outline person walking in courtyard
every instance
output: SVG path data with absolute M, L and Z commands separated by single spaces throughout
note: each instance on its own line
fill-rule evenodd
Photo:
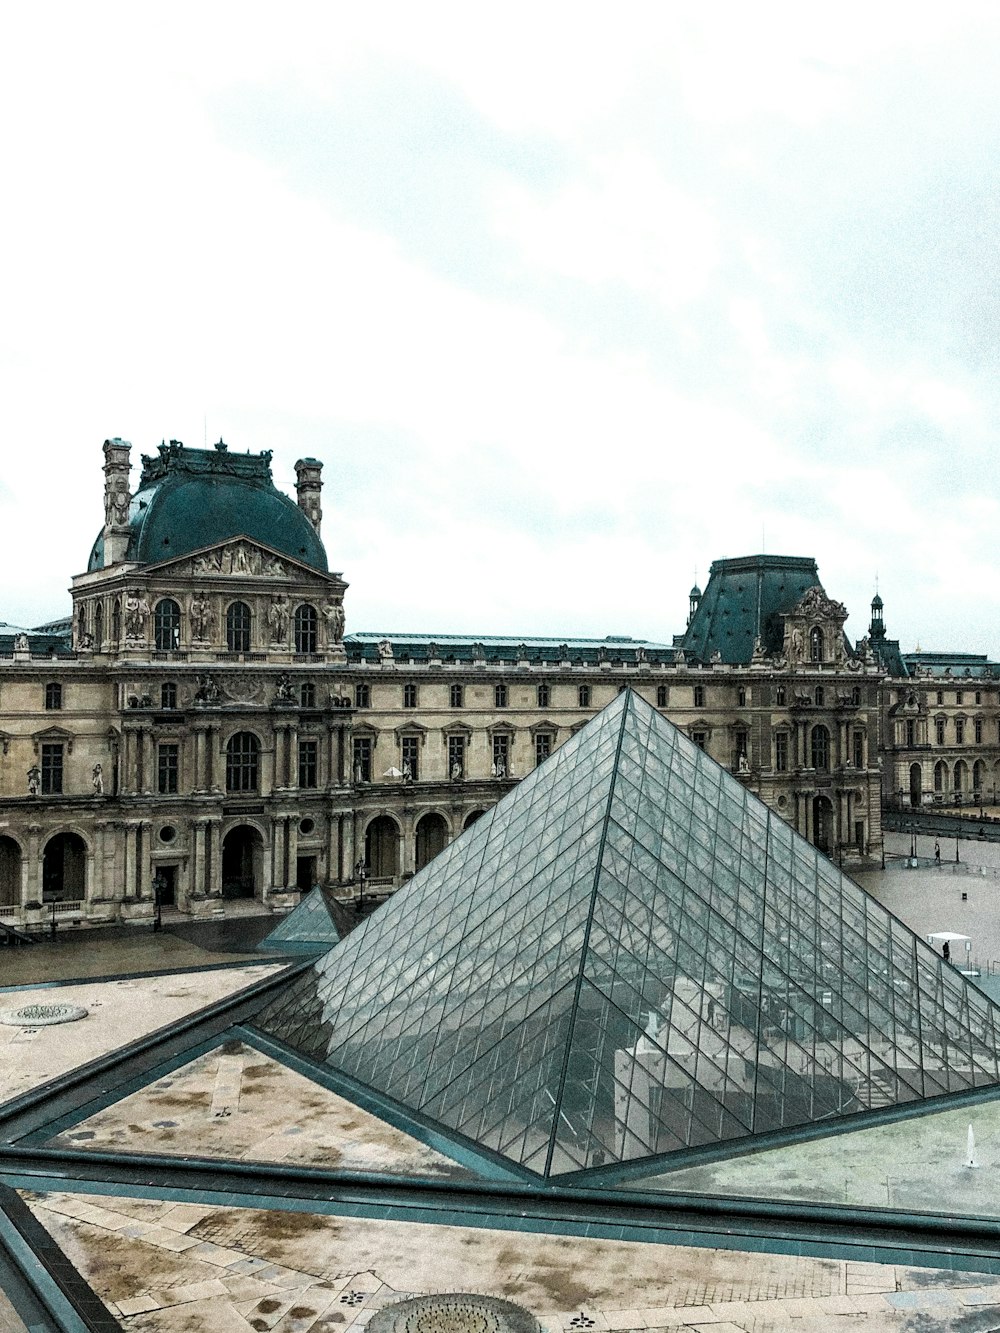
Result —
M 945 962 L 950 962 L 950 947 L 949 943 L 946 939 L 942 946 L 942 955 Z
M 940 865 L 941 860 L 940 843 L 936 838 L 934 845 L 935 864 Z

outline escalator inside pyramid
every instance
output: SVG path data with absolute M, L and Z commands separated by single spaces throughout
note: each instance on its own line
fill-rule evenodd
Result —
M 783 1131 L 838 1128 L 864 1112 L 884 1112 L 998 1083 L 997 1010 L 985 996 L 642 699 L 625 691 L 351 935 L 293 981 L 255 1020 L 262 1032 L 428 1125 L 469 1140 L 500 1167 L 544 1177 L 649 1160 L 651 1171 L 673 1155 L 779 1141 Z

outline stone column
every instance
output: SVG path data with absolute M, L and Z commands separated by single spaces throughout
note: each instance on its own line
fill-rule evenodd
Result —
M 337 815 L 331 815 L 328 820 L 327 831 L 326 866 L 326 882 L 344 878 L 340 869 L 341 849 L 342 845 L 341 832 L 342 817 Z
M 193 849 L 193 861 L 191 881 L 191 893 L 202 893 L 206 892 L 205 872 L 206 820 L 200 818 L 192 825 Z
M 207 790 L 206 763 L 206 733 L 204 727 L 196 726 L 194 733 L 194 770 L 192 791 L 201 792 Z
M 213 894 L 220 894 L 222 887 L 222 848 L 221 819 L 211 819 L 208 823 L 208 858 L 209 862 L 206 886 L 206 892 Z
M 154 775 L 155 747 L 153 741 L 152 728 L 144 728 L 140 734 L 140 739 L 142 754 L 142 791 L 144 795 L 152 795 L 154 790 Z
M 207 728 L 206 743 L 207 768 L 206 775 L 206 790 L 215 793 L 220 793 L 222 789 L 221 785 L 224 775 L 224 761 L 219 752 L 221 724 L 212 722 Z
M 23 902 L 34 901 L 41 903 L 43 894 L 42 877 L 42 863 L 40 853 L 40 825 L 30 824 L 28 832 L 28 845 L 25 869 L 22 882 L 24 895 Z
M 276 891 L 284 887 L 283 874 L 285 848 L 284 843 L 285 821 L 281 816 L 273 816 L 271 823 L 271 888 Z
M 285 818 L 285 853 L 286 873 L 285 882 L 287 888 L 295 888 L 297 881 L 298 824 L 297 818 L 290 816 Z

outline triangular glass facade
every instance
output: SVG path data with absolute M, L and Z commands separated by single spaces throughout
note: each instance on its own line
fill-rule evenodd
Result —
M 339 904 L 332 903 L 322 889 L 317 886 L 286 915 L 260 943 L 259 948 L 293 950 L 297 948 L 314 949 L 337 943 L 347 932 L 342 922 L 338 923 L 336 916 L 344 916 Z
M 729 1141 L 998 1082 L 998 1008 L 637 695 L 623 694 L 432 862 L 358 931 L 295 983 L 256 1020 L 265 1031 L 519 1165 L 546 1176 Z

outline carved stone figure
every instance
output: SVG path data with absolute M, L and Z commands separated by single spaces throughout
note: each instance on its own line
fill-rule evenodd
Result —
M 287 639 L 290 616 L 290 608 L 288 600 L 283 595 L 271 600 L 268 610 L 268 623 L 270 628 L 272 641 L 277 644 L 285 643 Z
M 23 633 L 18 633 L 14 638 L 13 646 L 15 652 L 29 652 L 29 642 L 27 634 Z
M 379 655 L 382 660 L 392 660 L 394 656 L 392 644 L 390 640 L 386 639 L 378 642 L 378 649 Z
M 328 602 L 323 609 L 323 614 L 327 627 L 328 644 L 332 647 L 342 642 L 345 626 L 345 616 L 342 604 L 338 602 Z
M 214 619 L 210 603 L 202 594 L 197 594 L 192 598 L 189 615 L 194 639 L 204 641 L 211 637 Z
M 800 627 L 796 626 L 791 630 L 790 641 L 790 655 L 793 661 L 799 661 L 802 659 L 804 647 L 804 640 L 802 631 Z
M 27 791 L 29 796 L 36 797 L 40 794 L 41 774 L 40 768 L 36 765 L 32 765 L 27 772 Z
M 286 568 L 282 561 L 273 556 L 266 556 L 262 559 L 261 570 L 262 574 L 269 577 L 283 577 L 286 573 Z
M 88 632 L 84 632 L 80 637 L 79 648 L 84 651 L 89 651 L 93 649 L 94 645 L 94 636 Z
M 135 589 L 128 592 L 126 596 L 124 610 L 124 618 L 126 638 L 136 640 L 144 638 L 146 621 L 149 614 L 149 606 L 140 590 Z
M 222 571 L 222 551 L 205 552 L 193 560 L 193 572 L 196 574 L 217 573 Z
M 455 781 L 460 780 L 462 776 L 462 766 L 458 761 L 454 761 L 451 765 L 450 774 L 452 780 Z
M 276 691 L 274 697 L 274 702 L 278 703 L 289 702 L 294 702 L 295 698 L 290 676 L 286 673 L 283 673 L 278 676 Z
M 220 688 L 212 675 L 207 673 L 198 676 L 198 688 L 194 696 L 194 702 L 204 704 L 219 702 L 221 695 Z
M 250 555 L 246 547 L 242 544 L 233 548 L 230 552 L 230 571 L 235 574 L 249 574 L 253 572 Z
M 100 763 L 96 763 L 93 768 L 92 777 L 92 783 L 94 794 L 100 796 L 104 794 L 104 783 L 102 766 Z

